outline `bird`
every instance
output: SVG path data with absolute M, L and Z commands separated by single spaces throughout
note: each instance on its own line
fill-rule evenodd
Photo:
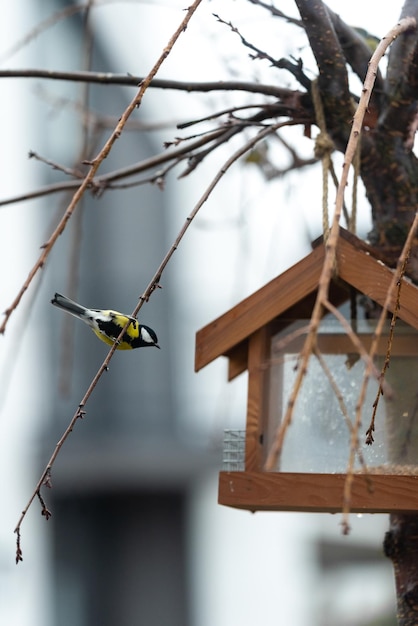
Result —
M 75 302 L 69 298 L 59 293 L 55 293 L 54 297 L 51 301 L 52 304 L 85 322 L 93 331 L 99 339 L 109 345 L 113 345 L 116 341 L 122 330 L 128 322 L 130 322 L 123 337 L 117 345 L 117 350 L 126 350 L 149 346 L 153 346 L 160 349 L 155 331 L 146 325 L 140 324 L 136 318 L 111 310 L 89 309 Z

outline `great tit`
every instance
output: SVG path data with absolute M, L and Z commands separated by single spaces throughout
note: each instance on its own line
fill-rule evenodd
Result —
M 150 327 L 140 324 L 136 318 L 111 310 L 105 310 L 89 309 L 56 292 L 51 302 L 55 306 L 62 309 L 85 322 L 93 331 L 97 337 L 109 345 L 113 345 L 128 321 L 128 319 L 130 323 L 122 339 L 117 347 L 120 350 L 126 350 L 150 346 L 154 346 L 160 349 L 156 333 Z

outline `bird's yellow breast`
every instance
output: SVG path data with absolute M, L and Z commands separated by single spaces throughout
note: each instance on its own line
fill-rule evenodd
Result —
M 128 321 L 131 321 L 125 333 L 124 338 L 117 347 L 118 350 L 128 350 L 132 349 L 131 341 L 139 336 L 139 324 L 137 320 L 133 320 L 126 316 L 115 311 L 107 310 L 109 311 L 102 311 L 102 319 L 97 321 L 98 327 L 91 327 L 96 336 L 108 345 L 113 345 L 115 341 Z
M 100 331 L 95 329 L 92 329 L 96 336 L 101 340 L 108 345 L 113 345 L 115 341 L 116 338 L 112 339 L 104 334 Z M 125 341 L 123 339 L 117 347 L 118 350 L 131 350 L 132 346 L 128 343 Z

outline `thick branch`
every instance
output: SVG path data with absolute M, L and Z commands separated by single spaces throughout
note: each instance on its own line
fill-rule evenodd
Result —
M 393 42 L 392 47 L 395 51 L 390 53 L 386 93 L 386 104 L 374 132 L 363 138 L 361 173 L 368 198 L 372 207 L 373 230 L 369 237 L 374 246 L 382 251 L 395 264 L 415 215 L 418 199 L 418 161 L 412 151 L 418 114 L 414 83 L 409 87 L 408 82 L 417 70 L 415 62 L 415 49 L 418 37 L 416 31 L 410 29 L 404 32 Z M 411 252 L 407 275 L 418 281 L 418 238 L 416 237 Z M 418 0 L 406 3 L 404 11 L 414 8 L 418 15 Z
M 352 118 L 354 111 L 349 89 L 346 61 L 327 8 L 321 0 L 295 0 L 319 70 L 319 77 L 318 81 L 328 129 L 340 150 L 344 150 L 350 131 Z
M 354 72 L 362 82 L 364 81 L 367 71 L 372 52 L 369 46 L 361 35 L 353 28 L 344 22 L 339 15 L 334 12 L 329 8 L 327 9 L 345 57 Z M 381 95 L 384 89 L 384 84 L 380 70 L 378 70 L 375 83 L 375 87 L 372 96 L 372 101 L 376 94 Z
M 412 30 L 405 33 L 394 42 L 390 50 L 386 83 L 386 106 L 379 120 L 379 125 L 384 133 L 390 133 L 399 136 L 400 140 L 404 142 L 408 139 L 410 128 L 417 115 L 418 83 L 418 34 L 416 30 Z M 418 20 L 418 0 L 407 0 L 402 11 L 402 17 L 412 16 Z M 413 145 L 409 145 L 410 150 Z
M 413 626 L 417 623 L 418 591 L 418 545 L 417 541 L 418 533 L 418 517 L 410 515 L 395 515 L 391 515 L 391 529 L 385 536 L 384 547 L 385 555 L 393 561 L 397 592 L 397 617 L 399 626 Z

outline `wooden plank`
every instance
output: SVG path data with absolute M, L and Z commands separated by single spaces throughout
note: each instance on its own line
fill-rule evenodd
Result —
M 345 474 L 291 473 L 246 472 L 219 472 L 219 493 L 218 502 L 223 505 L 254 511 L 288 511 L 337 513 L 342 511 Z M 354 513 L 418 513 L 418 476 L 394 475 L 380 475 L 374 474 L 370 476 L 372 487 L 371 491 L 364 476 L 354 475 L 350 511 Z
M 342 332 L 337 333 L 327 332 L 322 332 L 320 327 L 316 342 L 319 350 L 324 355 L 333 355 L 353 353 L 358 353 L 352 342 L 350 337 Z M 391 351 L 391 356 L 418 356 L 418 335 L 414 329 L 407 329 L 403 328 L 395 330 Z M 287 344 L 285 349 L 278 351 L 278 354 L 289 353 L 294 354 L 298 354 L 302 349 L 306 339 L 306 334 L 302 334 Z M 361 331 L 358 334 L 364 348 L 369 352 L 374 336 L 374 324 L 370 324 L 368 333 Z M 387 329 L 380 339 L 377 348 L 377 355 L 386 355 L 387 350 L 388 334 Z M 271 346 L 274 351 L 274 339 Z
M 283 330 L 296 319 L 306 319 L 308 323 L 316 297 L 316 292 L 314 292 L 307 295 L 307 296 L 285 311 L 284 315 L 286 319 L 280 318 L 276 318 L 271 325 L 273 334 Z M 249 341 L 248 338 L 235 346 L 225 354 L 229 361 L 228 368 L 228 381 L 232 380 L 247 369 L 248 351 L 248 345 Z M 341 284 L 332 283 L 330 287 L 330 297 L 335 306 L 338 306 L 348 299 L 349 291 Z
M 248 386 L 246 430 L 245 467 L 247 471 L 259 471 L 264 464 L 263 451 L 261 436 L 264 431 L 263 415 L 265 414 L 264 408 L 266 379 L 268 372 L 266 364 L 270 354 L 270 335 L 268 327 L 264 326 L 253 334 L 250 338 L 249 342 L 248 363 Z
M 257 330 L 294 305 L 317 288 L 324 258 L 324 246 L 319 246 L 310 254 L 288 270 L 248 297 L 224 314 L 200 330 L 196 336 L 195 371 L 199 370 L 218 357 L 224 355 L 236 345 L 244 340 Z
M 347 282 L 382 306 L 385 301 L 388 289 L 393 277 L 393 271 L 381 262 L 362 249 L 356 249 L 344 237 L 340 237 L 337 250 L 337 259 L 338 275 Z M 398 317 L 418 330 L 418 288 L 407 280 L 403 279 L 401 291 L 401 305 Z M 392 310 L 395 302 L 396 292 L 391 304 Z
M 248 340 L 242 342 L 236 346 L 226 355 L 228 358 L 228 381 L 233 380 L 237 376 L 242 373 L 247 369 L 248 353 Z

